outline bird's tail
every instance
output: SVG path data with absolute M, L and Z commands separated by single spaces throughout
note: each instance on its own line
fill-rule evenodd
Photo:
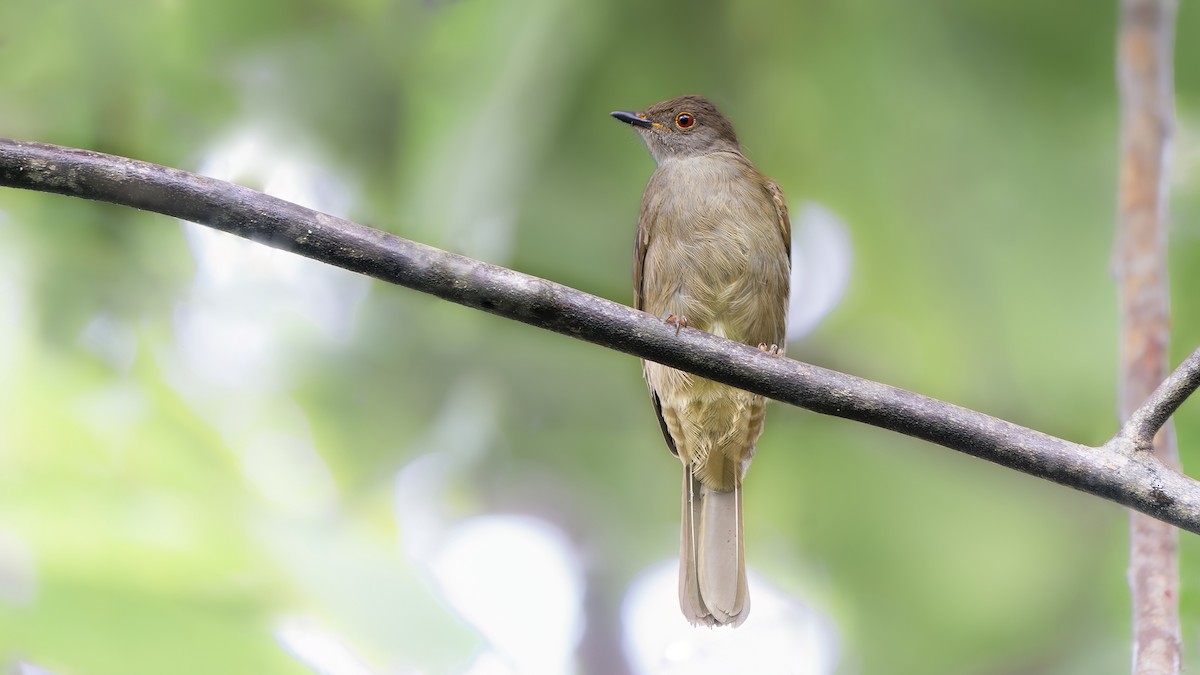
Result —
M 744 559 L 741 476 L 735 476 L 733 491 L 721 491 L 706 487 L 693 476 L 690 466 L 684 465 L 683 481 L 680 574 L 680 602 L 683 613 L 693 625 L 740 625 L 748 615 L 750 607 Z

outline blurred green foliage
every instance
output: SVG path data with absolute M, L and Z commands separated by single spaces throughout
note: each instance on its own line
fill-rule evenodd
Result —
M 1099 443 L 1115 432 L 1115 292 L 1108 271 L 1115 203 L 1117 112 L 1113 73 L 1116 3 L 990 0 L 737 2 L 267 0 L 257 1 L 0 2 L 0 136 L 72 145 L 195 170 L 215 145 L 244 127 L 265 129 L 281 155 L 306 147 L 355 191 L 349 217 L 398 234 L 497 262 L 628 303 L 630 250 L 640 191 L 653 166 L 638 140 L 606 115 L 691 91 L 710 95 L 736 123 L 748 154 L 794 201 L 816 200 L 846 218 L 854 246 L 854 273 L 845 301 L 791 356 L 932 395 L 1076 441 Z M 491 388 L 500 403 L 481 458 L 460 478 L 448 502 L 459 515 L 497 511 L 550 513 L 589 555 L 589 577 L 605 592 L 598 618 L 615 622 L 621 587 L 643 566 L 676 553 L 678 467 L 662 446 L 634 359 L 375 283 L 341 340 L 301 324 L 282 331 L 280 385 L 211 390 L 211 397 L 259 411 L 255 424 L 308 435 L 334 478 L 335 513 L 288 512 L 252 489 L 238 444 L 170 363 L 197 266 L 178 224 L 161 217 L 53 196 L 6 191 L 0 197 L 0 530 L 30 562 L 32 596 L 0 595 L 0 658 L 22 658 L 63 673 L 305 673 L 270 633 L 281 613 L 315 614 L 373 662 L 453 673 L 480 639 L 434 599 L 401 551 L 406 534 L 392 518 L 393 474 L 417 456 L 445 399 L 464 382 Z M 831 615 L 843 638 L 844 673 L 1120 673 L 1129 661 L 1125 518 L 1119 507 L 896 435 L 776 405 L 747 481 L 748 556 L 754 568 Z M 1200 13 L 1182 3 L 1176 77 L 1180 124 L 1175 157 L 1171 247 L 1176 359 L 1200 342 L 1200 45 Z M 1200 545 L 1181 536 L 1187 664 L 1196 669 Z M 1200 411 L 1189 403 L 1177 418 L 1185 467 L 1200 463 Z M 126 362 L 87 345 L 98 319 L 131 346 Z

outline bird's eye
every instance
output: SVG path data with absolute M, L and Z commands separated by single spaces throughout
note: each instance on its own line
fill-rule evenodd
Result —
M 680 112 L 675 119 L 675 123 L 678 128 L 682 130 L 688 129 L 694 126 L 695 122 L 695 118 L 691 113 L 685 112 Z

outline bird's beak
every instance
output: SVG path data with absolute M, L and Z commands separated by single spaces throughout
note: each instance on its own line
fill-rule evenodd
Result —
M 655 124 L 639 114 L 621 111 L 615 111 L 609 114 L 616 119 L 634 126 L 650 129 Z

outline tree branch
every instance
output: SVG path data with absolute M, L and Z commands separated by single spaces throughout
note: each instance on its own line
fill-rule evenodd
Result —
M 1115 262 L 1121 319 L 1120 392 L 1119 411 L 1126 424 L 1121 434 L 1143 455 L 1154 456 L 1165 466 L 1178 467 L 1174 432 L 1167 419 L 1175 407 L 1196 388 L 1197 355 L 1193 354 L 1169 379 L 1156 387 L 1166 374 L 1169 331 L 1169 291 L 1167 281 L 1167 240 L 1165 218 L 1169 187 L 1167 169 L 1174 124 L 1173 78 L 1172 67 L 1176 0 L 1121 0 L 1117 71 L 1121 113 L 1121 174 Z M 1135 512 L 1130 519 L 1130 556 L 1129 577 L 1133 615 L 1133 673 L 1164 675 L 1179 673 L 1181 658 L 1180 627 L 1178 609 L 1179 583 L 1177 530 Z M 1152 403 L 1138 407 L 1149 394 Z
M 656 317 L 555 283 L 430 247 L 324 214 L 243 187 L 161 166 L 77 149 L 0 139 L 0 186 L 23 188 L 115 203 L 192 221 L 477 309 L 638 356 L 813 411 L 869 424 L 919 438 L 1116 502 L 1200 534 L 1200 483 L 1161 464 L 1150 453 L 1132 453 L 1114 441 L 1097 448 L 1073 443 L 996 418 L 901 389 L 781 357 L 693 329 L 677 330 Z

